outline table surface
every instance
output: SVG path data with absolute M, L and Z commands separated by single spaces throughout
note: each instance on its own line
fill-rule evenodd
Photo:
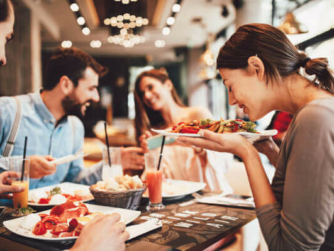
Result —
M 195 203 L 192 196 L 188 196 L 179 200 L 164 202 L 166 208 L 157 212 L 146 211 L 147 199 L 143 199 L 140 209 L 143 213 L 131 224 L 138 224 L 143 222 L 150 217 L 157 217 L 161 219 L 163 223 L 162 228 L 150 232 L 136 238 L 127 243 L 127 251 L 138 250 L 152 251 L 171 250 L 188 250 L 193 251 L 205 249 L 228 235 L 236 232 L 244 225 L 256 218 L 255 209 L 250 209 L 211 205 Z M 36 240 L 22 237 L 10 232 L 3 225 L 3 221 L 13 218 L 10 216 L 12 209 L 8 208 L 0 217 L 0 239 L 11 242 L 9 245 L 14 247 L 20 243 L 33 249 L 53 251 L 57 251 L 71 248 L 75 241 L 66 241 L 52 242 Z M 184 205 L 188 201 L 193 204 Z

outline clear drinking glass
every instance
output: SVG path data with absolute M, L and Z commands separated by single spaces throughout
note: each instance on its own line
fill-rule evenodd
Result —
M 22 174 L 23 164 L 24 166 L 24 171 L 23 178 L 11 178 L 11 185 L 14 186 L 21 186 L 25 187 L 25 190 L 21 192 L 17 193 L 13 193 L 13 198 L 14 212 L 11 216 L 20 216 L 24 215 L 18 210 L 21 208 L 28 207 L 28 201 L 29 185 L 30 163 L 30 159 L 31 158 L 27 157 L 23 160 L 23 156 L 14 156 L 9 159 L 9 169 L 10 171 L 14 171 L 19 173 Z
M 149 205 L 147 206 L 147 210 L 159 210 L 165 208 L 165 207 L 162 203 L 162 181 L 163 175 L 162 168 L 158 169 L 159 160 L 161 157 L 161 163 L 162 161 L 162 154 L 156 153 L 146 153 L 145 156 L 146 179 L 147 187 L 148 185 L 149 199 Z
M 110 161 L 110 165 L 109 162 L 109 158 L 107 148 L 104 148 L 103 153 L 103 160 L 102 179 L 103 181 L 107 181 L 109 177 L 112 177 L 119 176 L 123 175 L 123 170 L 121 160 L 121 147 L 109 147 Z

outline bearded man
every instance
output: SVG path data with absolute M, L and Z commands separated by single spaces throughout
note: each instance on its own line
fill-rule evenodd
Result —
M 30 189 L 55 184 L 62 182 L 72 182 L 88 184 L 94 183 L 101 179 L 101 165 L 86 170 L 83 166 L 83 158 L 56 166 L 51 162 L 55 159 L 79 152 L 83 148 L 84 136 L 84 128 L 82 122 L 76 117 L 83 117 L 87 107 L 91 102 L 99 102 L 99 95 L 97 90 L 99 78 L 105 74 L 107 70 L 86 53 L 74 48 L 69 49 L 57 49 L 46 66 L 42 91 L 14 97 L 0 97 L 0 171 L 8 170 L 9 159 L 13 156 L 23 154 L 25 136 L 28 136 L 27 154 L 30 158 Z

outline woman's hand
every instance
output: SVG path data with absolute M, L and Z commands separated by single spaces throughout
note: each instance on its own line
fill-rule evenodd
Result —
M 125 147 L 127 148 L 122 148 L 121 152 L 121 156 L 122 166 L 124 170 L 141 170 L 143 169 L 145 164 L 144 157 L 144 151 L 142 148 L 138 147 Z
M 21 186 L 11 186 L 11 180 L 8 178 L 20 178 L 21 174 L 16 172 L 10 171 L 6 171 L 0 174 L 0 195 L 4 193 L 16 193 L 21 192 L 25 190 L 25 187 Z
M 177 141 L 187 144 L 193 145 L 197 147 L 215 151 L 222 152 L 226 152 L 231 153 L 240 157 L 243 158 L 246 153 L 248 149 L 253 147 L 250 142 L 243 137 L 239 135 L 231 133 L 229 134 L 219 134 L 212 132 L 208 130 L 200 130 L 199 134 L 204 138 L 179 137 Z
M 152 137 L 152 134 L 148 131 L 147 131 L 139 137 L 140 147 L 143 149 L 144 153 L 148 153 L 149 151 L 147 139 L 150 137 Z
M 279 152 L 279 148 L 273 140 L 271 136 L 270 138 L 267 139 L 262 141 L 256 142 L 253 144 L 254 146 L 258 151 L 259 152 L 266 155 L 273 166 L 274 165 L 276 168 L 276 162 Z
M 117 250 L 125 250 L 125 241 L 129 238 L 129 234 L 125 230 L 125 224 L 120 222 L 120 215 L 115 213 L 111 215 L 97 216 L 85 225 L 81 233 L 71 251 L 94 250 L 94 251 Z

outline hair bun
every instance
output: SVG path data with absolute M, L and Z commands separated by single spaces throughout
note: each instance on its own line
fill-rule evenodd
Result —
M 300 66 L 304 68 L 305 68 L 308 61 L 312 59 L 308 57 L 306 58 L 305 59 L 301 61 Z

